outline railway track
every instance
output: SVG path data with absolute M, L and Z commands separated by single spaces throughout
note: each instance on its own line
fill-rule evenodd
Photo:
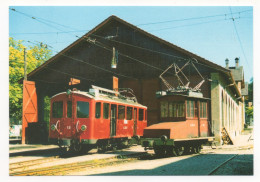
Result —
M 9 165 L 9 169 L 10 173 L 16 172 L 18 171 L 25 170 L 31 167 L 46 163 L 56 161 L 54 160 L 59 160 L 59 156 L 54 156 L 50 157 L 44 158 L 32 160 L 19 162 L 14 163 L 10 163 Z
M 144 152 L 138 153 L 125 155 L 121 155 L 114 157 L 84 161 L 57 165 L 46 167 L 40 167 L 32 169 L 32 167 L 43 163 L 52 162 L 56 160 L 61 160 L 56 156 L 50 157 L 43 159 L 39 159 L 35 160 L 16 163 L 10 164 L 10 176 L 52 176 L 69 175 L 74 173 L 72 172 L 78 172 L 90 169 L 117 165 L 127 163 L 136 162 L 142 160 L 147 160 L 160 159 L 161 157 L 158 158 L 157 156 Z M 218 165 L 207 174 L 209 175 L 214 175 L 215 172 L 237 156 L 239 154 L 235 154 L 230 157 Z
M 227 163 L 233 159 L 237 156 L 238 156 L 238 154 L 234 154 L 233 156 L 226 160 L 216 167 L 211 171 L 210 172 L 208 175 L 212 175 L 219 169 Z
M 142 153 L 126 155 L 122 155 L 115 157 L 103 159 L 95 160 L 80 162 L 72 163 L 61 165 L 57 165 L 49 167 L 40 168 L 28 170 L 24 169 L 23 171 L 11 170 L 16 168 L 10 168 L 9 176 L 44 176 L 61 175 L 65 175 L 71 172 L 76 171 L 80 171 L 88 169 L 88 168 L 101 167 L 109 166 L 128 162 L 132 162 L 138 160 L 138 158 L 148 155 L 150 155 L 145 152 L 142 152 Z M 50 160 L 52 159 L 47 159 Z

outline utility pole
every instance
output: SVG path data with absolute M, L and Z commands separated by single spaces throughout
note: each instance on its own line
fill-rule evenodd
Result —
M 27 68 L 26 55 L 26 48 L 24 48 L 24 80 L 27 81 Z
M 25 144 L 26 142 L 26 131 L 25 131 L 28 125 L 25 119 L 24 118 L 24 102 L 23 100 L 23 104 L 22 119 L 22 144 Z M 27 69 L 26 54 L 26 48 L 24 48 L 24 74 L 23 89 L 23 93 L 25 90 L 25 81 L 27 81 Z M 23 99 L 24 101 L 24 98 Z

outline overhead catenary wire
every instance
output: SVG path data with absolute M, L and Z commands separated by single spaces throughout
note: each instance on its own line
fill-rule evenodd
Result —
M 217 17 L 223 16 L 226 17 L 227 15 L 231 15 L 232 13 L 227 13 L 229 14 L 219 14 L 206 16 L 194 17 L 179 19 L 164 21 L 156 22 L 144 23 L 136 25 L 137 26 L 151 25 L 167 23 L 172 22 L 179 22 L 191 20 L 205 19 Z M 13 8 L 8 8 L 13 11 L 24 15 L 33 19 L 41 20 L 44 21 L 66 28 L 68 28 L 74 31 L 61 31 L 57 33 L 67 33 L 76 32 L 91 31 L 89 30 L 79 30 L 66 25 L 61 24 L 53 21 L 38 17 L 27 14 L 17 10 Z M 33 32 L 31 33 L 10 33 L 13 34 L 55 34 L 58 32 Z M 246 12 L 250 12 L 253 10 L 244 10 L 246 11 L 233 12 L 234 15 L 235 14 L 239 14 L 239 15 Z M 252 17 L 248 17 L 246 18 L 250 18 Z M 175 28 L 177 27 L 172 27 Z M 180 27 L 182 27 L 181 25 Z
M 71 58 L 71 59 L 79 61 L 92 66 L 96 68 L 101 69 L 104 71 L 106 71 L 112 73 L 116 75 L 121 76 L 128 78 L 134 78 L 132 77 L 131 77 L 121 74 L 113 72 L 104 68 L 102 68 L 98 66 L 94 65 L 79 59 L 74 58 L 64 54 L 58 53 L 58 54 Z M 131 57 L 127 55 L 120 53 L 118 54 L 120 55 L 136 61 L 140 63 L 144 64 L 158 70 L 162 71 L 164 70 L 159 68 L 144 62 L 137 59 Z M 98 46 L 107 50 L 110 50 L 106 47 L 101 45 L 98 45 Z M 26 14 L 24 14 L 28 17 L 32 18 L 33 17 L 33 19 L 37 19 L 35 17 Z M 76 36 L 78 38 L 80 37 L 76 35 L 73 36 Z M 14 9 L 15 12 L 17 12 L 19 11 L 17 11 Z M 20 13 L 23 14 L 25 13 L 18 12 Z M 49 24 L 44 23 L 47 25 Z M 53 27 L 52 25 L 51 27 Z M 97 45 L 96 43 L 95 45 Z M 134 79 L 136 79 L 135 77 Z M 84 39 L 84 36 L 83 37 Z
M 238 33 L 236 25 L 235 20 L 233 17 L 233 15 L 231 7 L 229 5 L 229 9 L 231 13 L 233 19 L 232 23 L 233 22 L 234 27 L 238 40 L 243 54 L 247 64 L 248 67 L 251 71 L 251 66 L 249 64 L 246 56 L 244 50 L 240 37 Z
M 162 71 L 165 71 L 162 69 L 157 67 L 142 61 L 140 61 L 140 60 L 127 55 L 122 53 L 117 53 L 120 55 L 133 60 L 140 63 L 155 69 Z M 107 47 L 107 46 L 100 42 L 96 41 L 95 42 L 97 43 L 93 43 L 93 44 L 109 51 L 113 51 L 114 50 Z M 89 42 L 87 39 L 83 39 L 85 40 Z M 97 44 L 98 43 L 100 44 Z
M 160 24 L 172 22 L 181 21 L 196 20 L 201 19 L 212 18 L 222 16 L 233 15 L 231 14 L 233 13 L 230 13 L 226 14 L 220 14 L 205 16 L 195 17 L 180 19 L 168 20 L 166 21 L 154 22 L 139 24 L 136 26 L 140 26 L 151 25 Z M 239 14 L 247 12 L 251 12 L 253 10 L 243 10 L 245 11 L 234 12 L 233 14 Z
M 152 52 L 158 53 L 174 57 L 180 59 L 181 59 L 188 60 L 186 59 L 181 57 L 168 54 L 157 51 L 151 50 L 149 49 L 136 46 L 121 42 L 119 43 L 123 43 L 123 44 L 138 48 Z M 10 9 L 12 10 L 19 13 L 24 15 L 35 20 L 36 20 L 38 19 L 34 16 L 29 15 L 21 12 L 14 9 Z M 131 59 L 130 56 L 122 54 L 120 55 L 122 55 Z M 45 25 L 50 26 L 54 28 L 56 28 L 51 25 L 44 23 Z M 141 61 L 134 58 L 131 58 L 134 60 L 139 62 Z M 68 33 L 72 33 L 71 31 L 67 31 L 69 32 L 65 32 Z M 80 37 L 76 35 L 72 35 L 75 36 L 78 38 Z M 92 34 L 91 35 L 97 36 L 99 35 Z M 62 25 L 60 24 L 56 23 L 59 25 Z M 105 39 L 105 37 L 101 37 L 103 38 Z M 145 63 L 148 65 L 150 64 Z M 55 23 L 52 21 L 51 21 L 51 22 Z M 118 41 L 117 41 L 118 43 L 120 42 Z M 68 26 L 63 26 L 66 27 Z M 113 39 L 108 39 L 111 40 Z M 46 20 L 45 18 L 44 20 Z M 102 36 L 98 36 L 100 37 Z M 162 68 L 161 70 L 163 70 Z
M 112 71 L 106 69 L 90 63 L 84 61 L 80 59 L 76 58 L 70 56 L 57 51 L 53 51 L 56 52 L 58 54 L 68 58 L 72 60 L 80 62 L 96 68 L 101 70 L 104 71 L 111 73 L 115 75 L 127 78 L 137 79 L 136 80 L 138 79 L 133 77 L 128 76 L 118 73 L 116 73 Z M 26 41 L 33 44 L 36 44 L 30 41 Z M 68 74 L 70 73 L 63 72 L 64 74 Z M 73 75 L 71 76 L 75 76 L 79 77 L 81 76 Z M 94 81 L 95 80 L 87 79 L 88 80 Z M 45 44 L 48 46 L 51 46 L 47 44 Z M 61 71 L 59 71 L 60 72 L 61 74 Z M 82 76 L 81 78 L 83 78 Z M 84 79 L 86 79 L 85 77 Z
M 166 30 L 177 28 L 186 27 L 198 25 L 212 23 L 223 21 L 228 21 L 232 19 L 233 19 L 233 18 L 225 19 L 221 18 L 223 19 L 212 20 L 204 22 L 196 23 L 192 24 L 188 24 L 176 26 L 173 27 L 163 28 L 151 30 L 149 31 L 152 32 Z M 240 18 L 235 18 L 236 19 L 242 19 Z
M 143 63 L 147 65 L 151 66 L 150 64 L 146 63 L 143 62 L 137 59 L 136 59 L 124 54 L 120 54 L 131 59 L 137 61 L 141 63 Z M 207 65 L 203 63 L 196 63 L 194 64 L 198 64 L 211 68 L 213 68 L 212 66 Z M 141 49 L 145 49 L 153 52 L 161 53 L 161 52 L 147 49 L 148 48 L 143 48 Z M 26 15 L 26 16 L 31 18 L 35 20 L 36 19 L 35 17 Z M 180 59 L 187 60 L 189 59 L 187 58 L 177 57 Z M 215 67 L 214 68 L 215 69 L 216 69 L 220 71 L 221 70 Z M 79 36 L 75 35 L 74 36 L 78 38 L 79 38 Z M 48 26 L 50 25 L 45 23 L 43 23 Z M 153 67 L 156 69 L 159 69 L 157 68 L 156 68 L 153 66 L 151 67 Z M 166 55 L 167 54 L 163 53 L 162 54 Z M 164 69 L 160 69 L 160 67 L 159 70 L 163 70 Z M 50 26 L 54 28 L 56 27 Z M 139 46 L 134 46 L 137 47 Z M 173 56 L 175 55 L 170 55 Z M 15 12 L 17 12 L 16 10 Z M 22 12 L 21 14 L 23 14 Z M 142 47 L 138 47 L 140 48 Z M 61 54 L 60 52 L 59 54 Z M 174 61 L 176 61 L 175 59 Z M 221 71 L 223 71 L 222 69 Z M 112 52 L 112 49 L 111 50 Z

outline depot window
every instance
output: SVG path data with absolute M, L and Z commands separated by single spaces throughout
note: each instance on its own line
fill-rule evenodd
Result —
M 52 117 L 55 118 L 62 118 L 63 114 L 63 102 L 61 101 L 57 101 L 59 102 L 53 102 L 52 109 Z
M 132 107 L 127 107 L 127 120 L 132 120 L 132 115 L 133 111 L 132 113 L 133 109 Z
M 144 109 L 139 109 L 139 121 L 143 121 L 144 119 Z
M 200 117 L 203 118 L 207 118 L 207 102 L 200 102 Z
M 96 104 L 96 111 L 95 116 L 96 118 L 100 118 L 101 114 L 101 104 L 102 103 L 98 102 Z
M 77 101 L 77 118 L 89 118 L 89 102 L 79 101 Z
M 187 100 L 187 117 L 195 117 L 195 101 L 189 100 Z
M 73 102 L 69 101 L 67 103 L 67 118 L 71 118 L 72 116 L 72 103 Z
M 109 104 L 107 103 L 103 103 L 103 117 L 104 119 L 108 119 L 109 117 Z
M 118 108 L 118 119 L 122 119 L 121 120 L 125 119 L 125 106 L 119 105 Z

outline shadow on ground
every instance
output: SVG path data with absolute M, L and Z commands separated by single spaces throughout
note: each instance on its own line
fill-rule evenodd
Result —
M 197 155 L 186 159 L 180 160 L 163 165 L 159 167 L 150 169 L 143 169 L 125 170 L 117 172 L 101 173 L 93 176 L 133 176 L 131 175 L 138 176 L 157 176 L 180 175 L 209 175 L 217 167 L 227 160 L 234 156 L 236 154 L 200 154 L 202 155 Z M 230 161 L 222 166 L 211 175 L 253 175 L 253 154 L 250 155 L 239 155 L 234 158 Z M 156 159 L 151 160 L 147 161 L 146 166 L 148 168 L 149 166 L 149 162 L 156 162 Z M 136 163 L 137 167 L 142 164 Z M 120 170 L 120 167 L 117 168 Z

